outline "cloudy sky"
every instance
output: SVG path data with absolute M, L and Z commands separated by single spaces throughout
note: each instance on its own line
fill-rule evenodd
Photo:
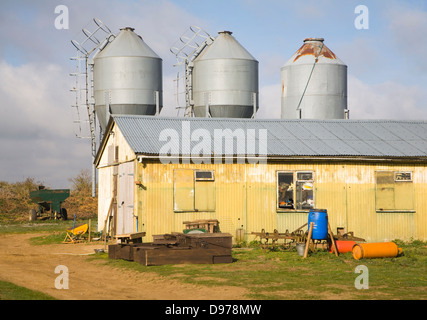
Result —
M 215 37 L 220 30 L 231 30 L 235 38 L 260 62 L 260 105 L 259 118 L 280 118 L 280 69 L 307 37 L 323 37 L 327 46 L 348 66 L 348 103 L 352 119 L 427 119 L 427 42 L 425 36 L 427 29 L 427 0 L 400 1 L 386 0 L 365 1 L 341 0 L 305 1 L 283 0 L 57 0 L 1 0 L 0 5 L 0 109 L 0 181 L 16 182 L 31 177 L 53 188 L 69 188 L 69 178 L 75 177 L 82 169 L 91 168 L 90 140 L 77 138 L 78 129 L 72 121 L 77 118 L 71 107 L 74 97 L 70 90 L 75 85 L 69 73 L 74 72 L 74 64 L 69 58 L 75 55 L 75 50 L 70 41 L 82 39 L 82 28 L 93 29 L 93 18 L 100 18 L 116 35 L 122 27 L 131 26 L 163 60 L 164 104 L 162 115 L 175 116 L 174 79 L 178 70 L 173 66 L 176 61 L 169 49 L 191 25 L 199 26 Z M 355 22 L 360 15 L 354 11 L 360 4 L 369 8 L 369 29 L 356 29 Z M 68 8 L 68 29 L 57 29 L 55 22 L 60 14 L 54 11 L 61 4 Z

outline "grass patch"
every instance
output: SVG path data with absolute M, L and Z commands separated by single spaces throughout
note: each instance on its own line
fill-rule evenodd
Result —
M 107 254 L 97 255 L 91 259 L 105 259 L 105 263 L 116 268 L 124 268 L 138 272 L 154 272 L 161 276 L 187 283 L 214 287 L 227 285 L 246 288 L 249 293 L 248 298 L 271 300 L 290 300 L 299 299 L 304 300 L 317 299 L 324 300 L 329 299 L 354 300 L 381 299 L 385 300 L 398 299 L 418 300 L 427 298 L 427 244 L 414 242 L 409 244 L 398 244 L 404 249 L 404 255 L 396 258 L 355 260 L 350 253 L 342 254 L 338 257 L 328 252 L 317 251 L 304 260 L 294 251 L 265 251 L 259 248 L 232 248 L 234 263 L 228 264 L 204 265 L 185 265 L 143 266 L 135 262 L 120 260 L 108 260 Z M 359 265 L 364 265 L 368 267 L 369 273 L 369 290 L 359 290 L 355 288 L 355 280 L 361 274 L 355 273 L 355 268 Z
M 46 235 L 44 235 L 31 238 L 30 241 L 32 245 L 39 245 L 58 244 L 63 243 L 66 236 L 66 229 L 72 228 L 74 223 L 73 220 L 69 220 L 65 221 L 61 220 L 46 220 L 44 221 L 36 221 L 29 223 L 16 223 L 10 224 L 0 225 L 0 234 L 19 234 L 38 233 L 42 233 Z M 82 220 L 80 221 L 76 221 L 76 226 L 89 223 L 89 220 Z M 96 220 L 92 220 L 92 229 L 96 231 Z M 98 236 L 98 234 L 92 231 L 92 237 Z M 83 236 L 87 236 L 87 234 Z
M 57 300 L 50 296 L 37 291 L 33 291 L 23 287 L 18 286 L 10 282 L 0 281 L 0 300 Z
M 56 232 L 41 236 L 31 238 L 29 242 L 33 245 L 45 245 L 62 243 L 64 240 L 66 236 L 66 232 L 62 232 L 56 231 Z
M 42 220 L 38 221 L 23 223 L 18 223 L 4 224 L 0 225 L 0 234 L 20 234 L 29 233 L 48 232 L 63 231 L 64 233 L 66 229 L 73 226 L 73 220 L 67 220 L 65 221 L 61 220 Z M 87 222 L 79 221 L 79 224 Z
M 266 300 L 308 300 L 312 299 L 321 300 L 331 299 L 348 300 L 372 300 L 376 299 L 391 300 L 427 300 L 427 243 L 420 241 L 404 242 L 395 240 L 403 250 L 403 256 L 395 258 L 355 260 L 350 253 L 342 254 L 338 257 L 328 252 L 317 251 L 304 260 L 295 251 L 263 250 L 255 243 L 251 243 L 246 247 L 236 247 L 232 249 L 233 263 L 229 264 L 206 265 L 200 264 L 152 266 L 148 267 L 135 262 L 108 259 L 108 254 L 100 253 L 92 255 L 88 259 L 104 263 L 114 268 L 121 268 L 141 273 L 155 273 L 162 277 L 190 284 L 208 286 L 214 288 L 225 286 L 244 288 L 248 291 L 247 298 Z M 0 226 L 0 233 L 44 233 L 32 239 L 32 244 L 37 245 L 60 243 L 64 240 L 66 228 L 72 227 L 74 221 L 38 221 L 33 223 L 17 224 Z M 369 271 L 369 290 L 359 290 L 355 289 L 355 280 L 360 274 L 355 274 L 355 268 L 360 265 L 365 265 Z M 6 294 L 5 284 L 0 284 L 0 299 L 13 299 L 12 294 Z M 88 222 L 80 220 L 76 225 Z

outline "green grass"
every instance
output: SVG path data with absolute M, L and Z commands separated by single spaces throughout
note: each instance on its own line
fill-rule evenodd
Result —
M 15 234 L 38 233 L 42 233 L 43 235 L 31 238 L 30 240 L 31 244 L 36 245 L 58 244 L 63 242 L 66 236 L 66 229 L 72 228 L 74 223 L 73 220 L 69 220 L 65 221 L 61 220 L 42 220 L 38 221 L 23 223 L 18 223 L 6 224 L 0 225 L 0 234 Z M 77 226 L 88 223 L 88 220 L 78 220 L 75 225 Z M 92 219 L 91 223 L 94 231 L 96 229 L 96 220 Z M 96 236 L 93 231 L 91 235 Z
M 0 281 L 0 300 L 55 300 L 54 298 L 42 293 L 35 291 L 30 290 L 26 288 L 18 286 L 9 282 Z
M 414 300 L 427 299 L 427 247 L 425 243 L 414 243 L 402 245 L 404 252 L 403 256 L 395 258 L 355 260 L 350 253 L 342 254 L 338 257 L 328 252 L 317 251 L 304 260 L 294 251 L 265 251 L 259 248 L 233 248 L 234 263 L 228 264 L 206 265 L 171 265 L 146 267 L 134 262 L 119 260 L 108 260 L 107 254 L 97 255 L 94 259 L 104 259 L 107 264 L 117 268 L 124 268 L 139 272 L 155 272 L 161 276 L 187 283 L 216 287 L 225 285 L 246 288 L 248 292 L 247 298 L 272 300 L 279 299 L 331 299 L 360 300 L 377 299 L 386 300 L 397 299 L 401 300 L 406 299 Z M 355 280 L 360 274 L 355 272 L 355 268 L 359 265 L 365 265 L 369 272 L 369 290 L 359 290 L 355 288 Z
M 308 300 L 312 299 L 379 300 L 427 300 L 427 243 L 419 241 L 406 243 L 396 240 L 399 246 L 403 248 L 403 256 L 395 258 L 355 260 L 350 253 L 342 254 L 338 257 L 328 252 L 317 251 L 304 260 L 295 251 L 263 250 L 255 243 L 248 244 L 248 247 L 233 248 L 232 253 L 234 262 L 230 264 L 200 265 L 185 265 L 143 266 L 135 262 L 108 259 L 108 254 L 96 254 L 87 259 L 101 261 L 114 268 L 120 268 L 140 273 L 153 272 L 162 277 L 187 283 L 215 288 L 225 286 L 245 288 L 247 292 L 246 298 L 272 300 L 295 299 Z M 73 225 L 73 221 L 46 221 L 33 223 L 0 226 L 0 233 L 10 232 L 19 233 L 44 233 L 31 240 L 34 245 L 61 243 L 65 236 L 65 229 Z M 355 273 L 355 268 L 360 265 L 365 265 L 369 271 L 369 290 L 359 290 L 355 289 L 355 281 L 359 274 Z M 0 289 L 0 298 L 4 299 L 5 290 L 2 283 Z M 88 221 L 81 221 L 77 224 L 85 223 Z
M 73 226 L 73 220 L 62 221 L 64 220 L 39 220 L 32 222 L 20 223 L 0 224 L 0 234 L 4 234 L 13 233 L 17 234 L 30 233 L 47 232 L 64 231 L 68 228 Z M 87 223 L 88 222 L 80 221 L 75 223 L 77 224 Z

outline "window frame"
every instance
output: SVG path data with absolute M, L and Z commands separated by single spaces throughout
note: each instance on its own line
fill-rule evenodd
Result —
M 308 212 L 312 208 L 315 208 L 316 198 L 316 194 L 314 185 L 316 180 L 316 174 L 314 170 L 276 170 L 276 180 L 275 184 L 276 190 L 276 212 Z M 292 174 L 293 180 L 294 190 L 292 190 L 293 194 L 293 204 L 294 208 L 285 208 L 279 207 L 279 174 L 287 174 Z M 310 208 L 304 208 L 298 209 L 297 206 L 297 183 L 300 182 L 311 182 L 313 185 L 313 191 L 312 189 L 313 197 L 313 206 Z M 309 173 L 312 175 L 311 180 L 298 180 L 298 174 L 302 173 Z
M 395 183 L 402 182 L 413 182 L 413 172 L 411 171 L 394 171 L 394 181 Z M 408 179 L 397 179 L 397 175 L 400 174 L 409 174 L 410 176 L 410 178 Z
M 416 213 L 415 206 L 415 186 L 413 180 L 413 171 L 405 171 L 383 170 L 376 170 L 375 173 L 375 209 L 377 213 L 392 213 L 396 212 L 409 213 Z M 390 173 L 392 176 L 393 184 L 393 208 L 379 208 L 378 199 L 379 194 L 378 173 Z M 412 208 L 408 208 L 402 209 L 396 207 L 400 207 L 397 205 L 395 191 L 396 193 L 396 185 L 400 185 L 405 184 L 411 184 L 412 188 L 411 192 L 411 204 Z M 407 174 L 410 173 L 410 179 L 401 180 L 397 180 L 396 177 L 398 173 L 403 173 Z
M 175 213 L 192 212 L 216 212 L 216 199 L 215 176 L 215 170 L 188 169 L 186 168 L 177 168 L 173 170 L 174 179 L 173 186 L 173 210 Z M 192 171 L 192 189 L 191 193 L 192 199 L 192 209 L 185 208 L 183 209 L 179 209 L 179 205 L 177 205 L 177 199 L 176 194 L 180 192 L 177 188 L 175 177 L 177 171 L 185 171 L 183 170 Z M 213 196 L 212 207 L 205 210 L 196 208 L 197 200 L 196 202 L 198 184 L 200 188 L 202 185 L 207 184 L 212 182 L 212 187 L 211 185 Z M 211 172 L 211 178 L 197 178 L 196 172 Z
M 198 170 L 194 170 L 194 181 L 215 181 L 215 174 L 214 170 L 204 170 L 196 169 Z M 197 173 L 201 173 L 199 172 L 210 172 L 211 174 L 211 178 L 199 178 L 197 177 Z

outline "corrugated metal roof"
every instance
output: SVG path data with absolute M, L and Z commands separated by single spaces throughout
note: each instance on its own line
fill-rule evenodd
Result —
M 427 121 L 369 120 L 294 120 L 230 119 L 206 118 L 173 118 L 146 116 L 115 115 L 113 117 L 130 146 L 136 154 L 157 155 L 169 147 L 173 150 L 179 150 L 179 154 L 187 154 L 181 147 L 190 139 L 190 151 L 203 140 L 199 135 L 204 133 L 204 139 L 211 139 L 211 151 L 215 152 L 215 134 L 228 132 L 244 134 L 245 142 L 240 141 L 239 147 L 243 143 L 250 144 L 253 140 L 250 136 L 250 132 L 255 132 L 255 146 L 256 154 L 258 154 L 260 142 L 267 145 L 267 156 L 289 157 L 293 156 L 364 157 L 427 157 Z M 266 130 L 267 136 L 266 142 L 260 141 L 260 130 Z M 234 144 L 234 154 L 243 155 L 235 142 Z M 228 154 L 225 150 L 226 139 L 222 139 L 223 149 L 223 154 Z

